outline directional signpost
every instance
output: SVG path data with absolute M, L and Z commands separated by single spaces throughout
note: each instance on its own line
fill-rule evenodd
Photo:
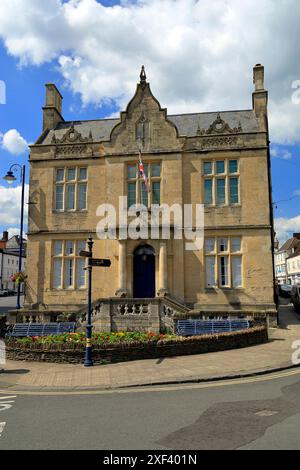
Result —
M 91 261 L 92 266 L 97 267 L 110 267 L 111 265 L 111 261 L 108 259 L 102 259 L 92 258 Z
M 94 242 L 91 236 L 88 239 L 87 243 L 89 250 L 87 251 L 80 251 L 79 256 L 88 258 L 88 268 L 87 266 L 88 274 L 88 312 L 86 328 L 86 352 L 85 357 L 84 366 L 87 367 L 93 366 L 92 353 L 91 341 L 92 335 L 92 326 L 91 322 L 92 306 L 92 267 L 110 267 L 112 262 L 108 259 L 101 259 L 92 257 L 93 253 L 92 252 Z

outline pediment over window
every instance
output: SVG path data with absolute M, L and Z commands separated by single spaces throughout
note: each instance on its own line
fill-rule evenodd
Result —
M 92 135 L 91 132 L 90 132 L 88 137 L 82 137 L 81 133 L 76 130 L 74 126 L 74 124 L 71 125 L 71 126 L 66 132 L 61 139 L 56 138 L 54 134 L 52 138 L 52 142 L 53 144 L 74 143 L 88 143 L 93 141 Z
M 227 122 L 226 122 L 221 118 L 219 112 L 217 116 L 217 117 L 209 127 L 207 130 L 203 129 L 201 129 L 199 125 L 197 133 L 199 135 L 221 134 L 238 133 L 243 132 L 243 130 L 240 122 L 238 126 L 238 127 L 231 128 Z

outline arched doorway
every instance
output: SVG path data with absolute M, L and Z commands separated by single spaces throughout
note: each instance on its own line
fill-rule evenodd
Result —
M 134 253 L 133 270 L 133 294 L 134 298 L 151 298 L 155 297 L 155 253 L 153 248 L 149 245 L 138 246 Z

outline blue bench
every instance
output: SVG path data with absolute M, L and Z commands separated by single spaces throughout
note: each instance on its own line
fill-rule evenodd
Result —
M 222 333 L 242 330 L 250 328 L 250 322 L 247 320 L 239 320 L 178 320 L 176 327 L 176 334 L 179 336 L 187 336 L 200 335 Z
M 76 322 L 59 322 L 55 323 L 18 323 L 14 325 L 12 329 L 8 332 L 6 336 L 13 337 L 27 337 L 40 336 L 57 335 L 61 334 L 74 332 L 76 327 Z

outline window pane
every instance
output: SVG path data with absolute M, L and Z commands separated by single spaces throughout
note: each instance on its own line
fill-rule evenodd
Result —
M 86 180 L 87 178 L 87 168 L 80 168 L 79 171 L 79 180 Z
M 79 252 L 83 250 L 84 252 L 86 249 L 86 242 L 85 240 L 81 240 L 76 242 L 76 254 L 79 255 Z
M 74 210 L 75 208 L 75 185 L 73 184 L 69 185 L 67 185 L 67 209 L 70 210 Z
M 241 249 L 241 239 L 240 237 L 236 237 L 231 239 L 231 252 L 239 252 Z
M 75 180 L 76 171 L 75 168 L 69 168 L 67 171 L 67 179 L 68 181 L 72 181 Z
M 216 179 L 217 193 L 217 203 L 218 205 L 225 204 L 225 180 L 224 178 L 218 179 Z
M 69 256 L 74 254 L 74 242 L 72 241 L 67 241 L 66 244 L 66 255 Z
M 55 209 L 58 210 L 63 210 L 64 206 L 64 186 L 60 185 L 58 185 L 56 186 L 55 195 Z
M 204 175 L 211 175 L 212 173 L 212 162 L 204 162 Z
M 131 206 L 136 204 L 136 183 L 128 183 L 128 207 L 132 207 Z
M 229 172 L 230 174 L 235 173 L 239 172 L 238 171 L 238 161 L 236 160 L 230 160 L 229 163 Z
M 152 185 L 152 203 L 160 205 L 160 182 L 153 182 Z
M 233 257 L 232 258 L 232 269 L 233 283 L 233 287 L 241 287 L 242 285 L 242 260 L 241 256 L 235 256 Z
M 228 250 L 228 239 L 226 238 L 220 238 L 218 241 L 218 246 L 219 252 L 227 252 Z
M 87 184 L 85 183 L 79 183 L 78 186 L 78 209 L 81 210 L 86 209 L 87 205 L 86 197 L 87 195 Z
M 62 259 L 54 259 L 54 263 L 53 268 L 54 269 L 53 276 L 53 286 L 54 288 L 58 288 L 61 287 L 61 279 L 62 263 Z
M 135 179 L 136 177 L 136 165 L 128 165 L 127 169 L 128 175 L 128 179 Z
M 148 194 L 145 183 L 143 182 L 142 181 L 141 188 L 141 203 L 147 207 L 148 207 Z
M 230 204 L 236 204 L 239 202 L 238 187 L 238 178 L 236 177 L 232 178 L 230 178 L 230 189 L 229 187 L 230 195 Z
M 227 256 L 223 256 L 219 258 L 219 276 L 220 286 L 227 286 L 229 285 L 228 272 L 228 258 Z
M 77 263 L 76 268 L 77 272 L 76 273 L 77 286 L 78 288 L 82 288 L 85 287 L 86 284 L 85 279 L 85 269 L 84 271 L 85 265 L 85 259 L 83 258 L 81 259 L 77 259 L 76 263 Z
M 206 279 L 207 285 L 208 287 L 215 286 L 215 257 L 211 256 L 207 257 L 206 258 Z
M 60 182 L 64 181 L 64 169 L 57 169 L 56 172 L 56 182 Z
M 213 238 L 209 238 L 205 239 L 205 251 L 206 253 L 210 253 L 215 251 L 215 239 Z
M 58 256 L 62 255 L 63 249 L 63 242 L 61 241 L 55 241 L 54 245 L 54 249 L 53 250 L 54 256 Z
M 74 260 L 72 259 L 66 259 L 65 262 L 65 287 L 68 288 L 73 286 L 73 272 Z
M 161 166 L 160 163 L 153 163 L 151 166 L 152 176 L 155 177 L 159 177 L 160 175 L 161 170 Z
M 216 164 L 216 173 L 219 174 L 224 174 L 225 172 L 225 161 L 217 161 Z
M 204 182 L 204 203 L 208 205 L 213 203 L 212 192 L 212 180 L 210 179 L 205 179 Z

